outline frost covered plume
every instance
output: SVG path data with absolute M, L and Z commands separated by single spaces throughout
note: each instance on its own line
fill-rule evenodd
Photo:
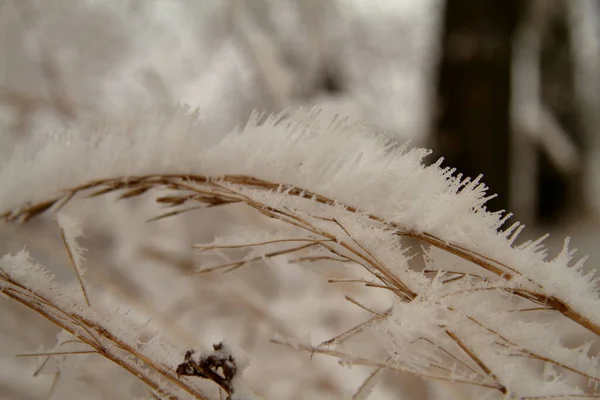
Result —
M 124 199 L 156 193 L 155 200 L 167 209 L 152 220 L 160 220 L 184 213 L 210 213 L 212 208 L 244 206 L 253 213 L 235 214 L 258 221 L 194 246 L 202 262 L 193 275 L 219 271 L 235 274 L 265 261 L 280 269 L 301 265 L 328 280 L 333 291 L 342 288 L 346 300 L 369 315 L 364 321 L 320 343 L 309 343 L 291 334 L 274 338 L 272 343 L 336 358 L 343 364 L 370 367 L 363 384 L 353 389 L 355 398 L 367 398 L 378 375 L 389 372 L 476 388 L 477 393 L 523 399 L 599 397 L 600 365 L 591 344 L 600 334 L 600 303 L 594 278 L 583 272 L 583 259 L 574 262 L 568 239 L 559 255 L 549 257 L 540 240 L 520 242 L 523 225 L 509 222 L 511 214 L 487 211 L 484 204 L 490 197 L 480 179 L 466 178 L 438 162 L 425 167 L 426 150 L 397 147 L 383 135 L 374 133 L 363 124 L 304 110 L 284 115 L 253 115 L 246 127 L 223 136 L 205 130 L 198 116 L 185 110 L 160 113 L 152 112 L 124 124 L 81 135 L 84 126 L 60 134 L 34 135 L 3 161 L 0 170 L 0 206 L 6 221 L 27 221 L 43 213 L 59 211 L 78 198 L 115 194 Z M 186 343 L 169 342 L 165 336 L 149 346 L 132 333 L 141 328 L 132 324 L 130 332 L 114 324 L 111 312 L 89 308 L 80 292 L 67 296 L 44 270 L 23 253 L 0 259 L 1 287 L 4 294 L 45 316 L 94 350 L 144 380 L 160 397 L 205 398 L 193 376 L 181 378 L 174 369 L 181 364 Z M 82 260 L 68 222 L 59 220 L 67 249 L 81 280 Z M 588 345 L 566 345 L 565 326 L 591 338 Z M 353 345 L 354 337 L 367 334 L 382 350 L 367 352 Z M 109 351 L 108 343 L 118 343 L 118 355 Z

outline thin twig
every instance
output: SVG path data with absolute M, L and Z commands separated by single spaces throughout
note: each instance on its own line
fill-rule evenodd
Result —
M 66 250 L 69 259 L 74 271 L 76 275 L 85 301 L 88 307 L 91 307 L 91 305 L 84 282 L 79 269 L 74 258 L 73 252 L 66 238 L 65 232 L 63 228 L 59 226 L 60 235 Z
M 383 369 L 383 367 L 379 366 L 367 377 L 353 395 L 351 400 L 358 400 L 363 399 L 365 394 L 369 391 L 372 386 L 374 380 L 379 374 Z
M 15 357 L 19 358 L 24 357 L 29 357 L 50 356 L 63 355 L 84 354 L 95 354 L 99 353 L 95 350 L 83 350 L 79 351 L 68 351 L 60 352 L 38 353 L 25 353 L 17 354 Z
M 358 301 L 347 295 L 346 294 L 345 299 L 348 301 L 354 304 L 364 310 L 374 315 L 381 317 L 385 317 L 388 315 L 381 313 L 380 313 L 371 309 Z
M 319 346 L 331 346 L 339 344 L 353 336 L 363 331 L 367 328 L 373 325 L 383 321 L 389 317 L 389 315 L 382 314 L 384 315 L 376 315 L 361 323 L 338 335 L 328 340 L 322 342 Z
M 197 244 L 192 246 L 192 248 L 196 249 L 200 252 L 213 251 L 211 250 L 234 249 L 253 247 L 267 245 L 276 243 L 299 242 L 319 242 L 320 240 L 313 239 L 309 238 L 291 238 L 289 239 L 277 239 L 259 242 L 253 242 L 240 244 L 224 245 L 214 245 L 206 244 L 208 245 Z
M 227 273 L 250 263 L 262 260 L 266 258 L 272 258 L 278 256 L 300 251 L 319 244 L 312 241 L 310 243 L 292 248 L 276 251 L 244 260 L 229 263 L 207 268 L 201 270 L 193 273 L 194 275 L 203 274 L 211 272 L 218 270 L 225 269 Z
M 392 371 L 405 373 L 425 379 L 431 379 L 459 383 L 469 384 L 487 388 L 491 388 L 500 390 L 500 386 L 484 382 L 481 382 L 465 378 L 449 377 L 422 373 L 390 364 L 352 356 L 348 354 L 326 348 L 309 346 L 301 344 L 294 344 L 278 339 L 271 339 L 272 343 L 278 344 L 289 347 L 296 350 L 301 350 L 313 354 L 321 354 L 331 356 L 339 359 L 346 364 L 379 367 Z

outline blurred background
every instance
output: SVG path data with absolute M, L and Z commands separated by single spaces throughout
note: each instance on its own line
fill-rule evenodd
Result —
M 572 235 L 576 246 L 597 260 L 600 217 L 600 0 L 200 0 L 0 0 L 0 161 L 9 157 L 16 145 L 41 132 L 57 132 L 66 127 L 86 126 L 99 129 L 113 121 L 122 122 L 147 109 L 168 109 L 183 103 L 197 110 L 207 129 L 224 134 L 245 123 L 253 108 L 277 112 L 303 105 L 361 120 L 392 135 L 397 142 L 432 148 L 431 163 L 443 155 L 446 164 L 469 176 L 481 175 L 497 198 L 489 202 L 490 210 L 508 209 L 529 226 L 530 237 L 552 231 L 549 246 L 561 245 L 564 235 Z M 181 274 L 200 262 L 191 254 L 190 245 L 226 232 L 236 223 L 265 224 L 235 208 L 147 225 L 144 221 L 159 212 L 150 198 L 116 203 L 110 198 L 83 203 L 72 210 L 86 222 L 89 280 L 101 288 L 95 295 L 107 304 L 136 304 L 141 320 L 150 315 L 168 326 L 177 325 L 182 336 L 205 347 L 228 332 L 238 332 L 232 340 L 245 349 L 253 360 L 255 389 L 267 398 L 347 398 L 366 372 L 343 372 L 330 360 L 311 368 L 304 356 L 268 347 L 269 335 L 280 330 L 327 339 L 364 317 L 327 285 L 319 273 L 270 265 L 256 265 L 230 277 L 191 282 Z M 15 360 L 14 353 L 54 341 L 51 326 L 21 334 L 24 324 L 36 324 L 39 318 L 5 301 L 0 329 L 0 399 L 46 399 L 53 377 L 32 379 L 35 360 Z M 67 285 L 73 281 L 54 223 L 49 217 L 21 226 L 0 224 L 1 255 L 28 246 L 41 262 L 54 268 Z M 371 398 L 468 398 L 466 393 L 449 394 L 450 390 L 390 377 Z M 126 398 L 95 382 L 93 376 L 62 378 L 50 394 L 57 398 Z M 164 281 L 171 279 L 180 292 L 164 291 Z M 371 299 L 386 305 L 385 295 Z

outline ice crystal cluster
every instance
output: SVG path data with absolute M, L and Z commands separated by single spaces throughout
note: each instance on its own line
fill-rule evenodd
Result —
M 399 146 L 367 125 L 312 110 L 301 110 L 274 115 L 254 114 L 245 126 L 227 134 L 204 130 L 202 118 L 186 109 L 149 111 L 112 126 L 82 133 L 86 126 L 75 126 L 69 131 L 32 135 L 0 161 L 0 212 L 7 221 L 26 221 L 45 212 L 57 212 L 78 198 L 116 193 L 126 199 L 155 193 L 156 201 L 168 209 L 155 219 L 167 219 L 182 213 L 194 214 L 200 208 L 235 207 L 242 205 L 261 218 L 262 225 L 241 227 L 193 247 L 203 255 L 225 263 L 203 266 L 193 274 L 223 271 L 233 274 L 262 262 L 274 262 L 277 269 L 300 265 L 328 276 L 331 289 L 347 288 L 347 300 L 367 312 L 367 319 L 319 345 L 300 337 L 276 338 L 274 342 L 302 351 L 333 356 L 343 364 L 368 366 L 372 372 L 355 392 L 355 398 L 365 398 L 371 393 L 370 380 L 385 371 L 477 388 L 479 394 L 512 398 L 589 398 L 599 395 L 600 366 L 592 344 L 600 333 L 600 307 L 595 280 L 573 256 L 568 240 L 559 255 L 549 256 L 540 240 L 523 242 L 519 237 L 523 227 L 506 212 L 489 212 L 484 204 L 491 197 L 481 180 L 466 178 L 440 161 L 428 165 L 423 161 L 430 151 Z M 188 343 L 171 343 L 158 333 L 159 340 L 140 340 L 140 326 L 118 324 L 123 314 L 87 306 L 79 290 L 69 294 L 23 253 L 0 259 L 2 292 L 46 316 L 93 349 L 141 378 L 160 397 L 205 398 L 192 379 L 177 377 L 174 370 Z M 77 225 L 59 216 L 66 247 L 72 250 L 78 277 L 83 273 L 81 252 L 76 243 Z M 366 353 L 352 347 L 354 335 L 369 334 L 383 351 Z M 376 301 L 371 293 L 386 293 L 386 302 Z M 367 287 L 355 299 L 353 286 Z

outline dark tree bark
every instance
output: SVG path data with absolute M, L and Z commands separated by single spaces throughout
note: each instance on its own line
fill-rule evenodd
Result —
M 449 0 L 446 6 L 444 39 L 439 81 L 439 113 L 437 122 L 435 152 L 446 157 L 447 164 L 472 177 L 483 174 L 490 193 L 496 193 L 500 196 L 488 204 L 489 209 L 507 209 L 509 182 L 508 176 L 509 166 L 511 53 L 513 34 L 518 21 L 519 0 L 488 1 L 474 0 Z
M 542 101 L 554 115 L 558 123 L 564 128 L 565 132 L 581 152 L 584 142 L 580 117 L 578 111 L 573 79 L 573 51 L 570 45 L 566 3 L 555 1 L 552 5 L 553 9 L 544 34 L 541 53 Z M 537 219 L 542 223 L 556 222 L 559 217 L 584 208 L 581 170 L 570 174 L 559 171 L 549 160 L 547 156 L 542 153 L 539 162 L 539 172 L 538 212 Z

